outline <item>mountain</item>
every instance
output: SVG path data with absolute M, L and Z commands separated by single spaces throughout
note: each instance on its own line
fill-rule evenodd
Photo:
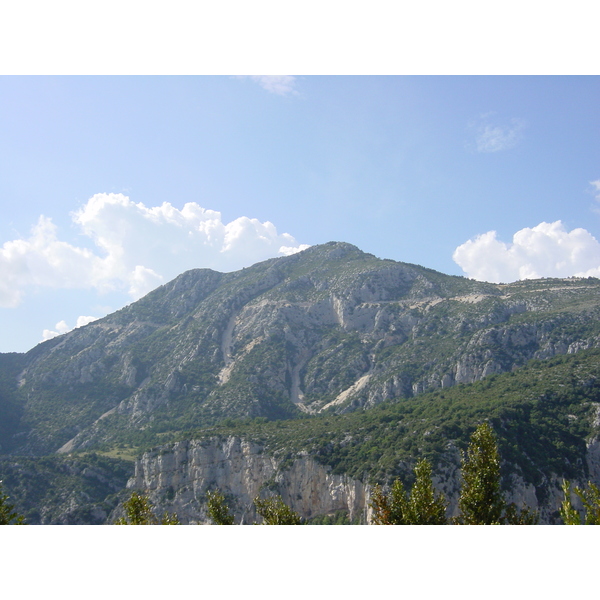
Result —
M 434 466 L 434 484 L 450 500 L 449 515 L 456 514 L 460 480 L 460 451 L 466 448 L 470 434 L 483 419 L 489 421 L 498 435 L 502 466 L 503 484 L 508 500 L 539 510 L 542 524 L 558 522 L 562 477 L 581 485 L 590 480 L 600 485 L 600 349 L 590 349 L 545 360 L 534 360 L 511 372 L 398 401 L 386 401 L 367 411 L 270 422 L 264 418 L 225 420 L 219 425 L 178 434 L 178 439 L 137 455 L 131 447 L 103 452 L 78 452 L 31 458 L 8 456 L 0 457 L 0 478 L 30 523 L 87 523 L 112 522 L 120 515 L 119 506 L 133 488 L 147 493 L 159 512 L 176 512 L 184 523 L 206 522 L 206 492 L 217 487 L 225 493 L 238 522 L 253 522 L 256 517 L 251 501 L 258 494 L 280 493 L 288 505 L 313 522 L 369 522 L 368 503 L 373 483 L 389 484 L 396 477 L 410 486 L 413 466 L 420 457 L 427 457 Z
M 244 420 L 303 423 L 343 417 L 363 419 L 378 405 L 392 402 L 404 407 L 430 392 L 460 389 L 495 374 L 517 372 L 532 360 L 578 354 L 600 346 L 600 280 L 592 278 L 544 279 L 496 285 L 443 274 L 423 267 L 377 258 L 349 244 L 332 242 L 283 258 L 272 259 L 230 274 L 198 269 L 187 272 L 116 313 L 41 344 L 25 354 L 0 354 L 0 451 L 7 456 L 42 456 L 96 451 L 112 458 L 173 441 L 185 432 Z
M 418 266 L 378 259 L 348 244 L 330 243 L 284 258 L 269 260 L 238 272 L 223 274 L 208 270 L 191 270 L 116 313 L 40 345 L 24 355 L 6 358 L 5 380 L 14 377 L 4 405 L 12 416 L 10 433 L 0 441 L 5 452 L 31 455 L 88 448 L 127 437 L 134 430 L 147 436 L 211 424 L 227 417 L 260 417 L 284 419 L 327 411 L 337 413 L 373 406 L 386 399 L 407 398 L 425 391 L 470 382 L 523 365 L 526 361 L 597 346 L 600 340 L 599 280 L 542 280 L 496 285 L 445 275 Z

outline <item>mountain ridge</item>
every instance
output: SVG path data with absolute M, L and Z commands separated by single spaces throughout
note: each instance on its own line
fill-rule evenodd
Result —
M 292 418 L 331 411 L 337 413 L 373 406 L 386 399 L 408 398 L 428 390 L 476 381 L 490 374 L 515 368 L 531 358 L 543 358 L 600 344 L 599 280 L 539 280 L 509 284 L 491 284 L 443 274 L 420 266 L 379 259 L 347 243 L 332 242 L 286 257 L 271 259 L 229 274 L 205 269 L 190 270 L 115 313 L 39 345 L 13 360 L 23 365 L 11 401 L 23 410 L 19 429 L 1 443 L 11 452 L 31 454 L 90 448 L 127 435 L 130 429 L 159 432 L 210 424 L 227 417 Z
M 528 369 L 532 361 L 580 355 L 595 382 L 596 348 L 600 347 L 600 280 L 591 278 L 525 280 L 506 284 L 479 282 L 367 254 L 347 243 L 330 242 L 290 256 L 271 259 L 232 273 L 193 268 L 117 312 L 37 346 L 24 354 L 0 354 L 0 464 L 13 481 L 21 481 L 15 497 L 26 497 L 27 476 L 38 462 L 47 481 L 70 481 L 72 496 L 49 491 L 45 522 L 75 522 L 87 513 L 97 522 L 115 508 L 115 488 L 139 452 L 175 443 L 217 433 L 263 444 L 290 490 L 299 485 L 283 473 L 302 454 L 324 464 L 319 467 L 300 461 L 309 471 L 334 482 L 321 468 L 362 481 L 366 472 L 375 482 L 406 474 L 412 457 L 431 451 L 442 457 L 445 443 L 462 443 L 477 418 L 493 419 L 505 439 L 503 448 L 522 493 L 545 505 L 545 518 L 551 520 L 557 478 L 569 474 L 582 481 L 596 457 L 593 417 L 596 383 L 578 382 L 568 399 L 549 403 Z M 81 465 L 96 453 L 104 457 L 100 473 L 107 483 L 90 489 Z M 547 372 L 563 381 L 553 383 L 548 398 L 554 398 L 573 377 L 558 364 Z M 365 427 L 388 440 L 393 454 L 384 451 L 365 434 Z M 327 423 L 344 423 L 347 416 L 354 425 L 339 437 Z M 517 393 L 511 409 L 504 413 L 502 395 Z M 199 501 L 182 490 L 190 517 L 201 515 L 187 504 Z M 79 489 L 95 499 L 93 504 L 75 501 Z M 310 508 L 339 506 L 326 496 Z M 549 437 L 542 452 L 528 437 Z M 509 384 L 512 373 L 522 388 L 523 398 Z M 532 462 L 519 457 L 519 443 L 533 456 Z M 455 474 L 443 479 L 455 495 Z M 485 400 L 489 384 L 500 402 Z M 422 413 L 429 428 L 408 415 Z M 263 430 L 271 437 L 264 441 L 260 423 L 276 422 Z M 456 456 L 445 468 L 457 474 Z M 166 488 L 153 499 L 160 506 L 162 495 L 172 493 Z M 531 417 L 550 409 L 553 418 Z M 78 474 L 64 479 L 65 470 Z M 537 390 L 528 401 L 527 389 Z

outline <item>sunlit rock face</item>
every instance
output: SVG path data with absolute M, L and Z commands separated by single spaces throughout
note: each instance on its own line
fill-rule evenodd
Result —
M 165 511 L 177 514 L 182 523 L 210 524 L 206 506 L 206 492 L 218 489 L 226 496 L 227 503 L 238 524 L 250 524 L 259 520 L 252 502 L 256 497 L 281 496 L 285 503 L 307 520 L 316 517 L 344 512 L 350 521 L 359 524 L 371 524 L 373 514 L 370 506 L 371 486 L 343 475 L 332 475 L 329 468 L 318 463 L 305 453 L 285 462 L 266 453 L 260 445 L 233 436 L 225 439 L 214 438 L 176 443 L 144 454 L 135 467 L 135 475 L 128 481 L 127 488 L 147 494 L 160 515 Z M 526 507 L 537 511 L 542 524 L 556 523 L 559 509 L 563 500 L 562 479 L 554 475 L 545 478 L 540 489 L 512 472 L 505 498 L 506 502 L 515 504 L 519 509 Z M 447 515 L 450 519 L 459 515 L 458 503 L 462 481 L 460 467 L 460 453 L 452 445 L 445 455 L 443 463 L 438 465 L 433 475 L 433 485 L 448 500 Z M 589 445 L 587 454 L 591 481 L 600 486 L 600 445 L 597 440 Z M 575 506 L 581 508 L 580 503 L 574 495 Z M 573 483 L 584 486 L 586 481 L 582 480 Z
M 542 280 L 497 285 L 444 275 L 423 267 L 376 258 L 349 244 L 332 242 L 232 273 L 218 273 L 204 268 L 189 271 L 118 312 L 45 342 L 24 355 L 14 384 L 25 401 L 23 427 L 1 441 L 4 451 L 27 454 L 84 449 L 113 440 L 117 431 L 138 429 L 160 423 L 164 431 L 181 422 L 187 428 L 209 425 L 227 417 L 261 417 L 281 419 L 330 411 L 339 414 L 436 389 L 474 382 L 492 374 L 511 371 L 533 358 L 543 359 L 600 345 L 600 282 L 595 279 Z
M 362 483 L 341 475 L 332 475 L 327 468 L 305 455 L 297 458 L 290 464 L 282 466 L 282 461 L 266 454 L 259 445 L 234 437 L 223 440 L 187 441 L 146 453 L 136 464 L 135 475 L 128 481 L 128 488 L 143 490 L 160 509 L 175 512 L 183 523 L 204 523 L 209 521 L 206 512 L 206 492 L 217 488 L 226 496 L 237 523 L 253 523 L 257 519 L 252 500 L 259 496 L 264 497 L 274 493 L 280 494 L 286 503 L 305 518 L 345 511 L 351 520 L 366 522 L 368 491 Z

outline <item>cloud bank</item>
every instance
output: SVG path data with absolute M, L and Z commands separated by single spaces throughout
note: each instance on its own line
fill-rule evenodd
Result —
M 228 223 L 223 223 L 220 212 L 206 209 L 195 203 L 186 203 L 180 211 L 166 201 L 161 206 L 148 207 L 141 203 L 135 203 L 122 194 L 96 194 L 80 209 L 70 215 L 83 234 L 94 242 L 95 250 L 75 246 L 59 239 L 57 229 L 50 218 L 41 216 L 28 239 L 18 239 L 4 243 L 0 250 L 0 307 L 16 307 L 29 286 L 68 289 L 94 289 L 101 292 L 125 289 L 132 299 L 137 299 L 182 272 L 191 268 L 206 267 L 221 271 L 232 271 L 275 256 L 286 255 L 308 248 L 286 233 L 279 234 L 273 224 L 242 216 Z
M 532 228 L 525 228 L 515 233 L 511 245 L 498 240 L 496 231 L 489 231 L 457 247 L 453 255 L 454 260 L 470 278 L 497 283 L 545 277 L 593 276 L 600 277 L 600 244 L 586 229 L 578 228 L 568 232 L 560 220 L 553 223 L 543 222 Z

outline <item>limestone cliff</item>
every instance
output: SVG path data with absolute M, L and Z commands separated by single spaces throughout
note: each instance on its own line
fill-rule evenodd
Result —
M 184 524 L 209 522 L 206 511 L 206 492 L 218 488 L 226 497 L 237 524 L 254 523 L 257 518 L 252 502 L 258 496 L 281 495 L 285 503 L 307 520 L 322 515 L 331 515 L 339 511 L 345 512 L 353 523 L 370 524 L 372 515 L 369 505 L 371 486 L 343 475 L 332 475 L 329 468 L 318 463 L 305 453 L 286 463 L 266 453 L 260 445 L 235 437 L 222 439 L 214 438 L 181 442 L 145 453 L 135 466 L 135 475 L 127 482 L 127 488 L 147 494 L 160 513 L 164 511 L 175 512 Z M 507 502 L 513 502 L 520 508 L 527 506 L 539 511 L 541 524 L 555 523 L 563 496 L 561 488 L 562 479 L 552 474 L 537 488 L 515 473 L 510 476 L 509 489 L 505 496 Z M 447 511 L 448 517 L 457 516 L 461 480 L 459 451 L 451 444 L 435 469 L 433 481 L 436 489 L 444 494 L 449 503 Z M 590 479 L 600 486 L 600 440 L 595 440 L 588 445 L 588 462 Z M 572 497 L 576 506 L 581 507 L 578 498 Z M 584 479 L 572 483 L 585 485 Z M 115 519 L 118 509 L 109 519 Z
M 177 513 L 183 523 L 206 523 L 206 491 L 218 489 L 225 494 L 238 523 L 253 523 L 256 519 L 253 502 L 257 496 L 272 493 L 280 494 L 285 502 L 305 518 L 345 511 L 352 521 L 367 522 L 368 487 L 343 475 L 332 475 L 327 468 L 305 455 L 299 457 L 284 468 L 281 461 L 265 453 L 259 445 L 234 437 L 221 440 L 217 438 L 200 441 L 185 441 L 147 453 L 136 463 L 135 474 L 127 484 L 127 488 L 143 490 L 159 509 Z

